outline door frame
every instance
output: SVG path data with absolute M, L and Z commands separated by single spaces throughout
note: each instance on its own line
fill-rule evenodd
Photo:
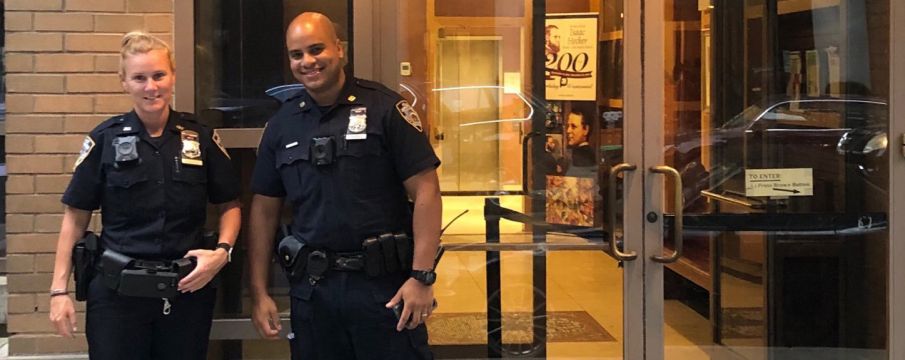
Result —
M 644 268 L 644 292 L 643 296 L 644 318 L 643 322 L 644 352 L 644 359 L 663 359 L 665 347 L 664 326 L 664 264 L 656 263 L 651 259 L 651 255 L 662 253 L 664 236 L 662 218 L 665 210 L 661 199 L 665 196 L 662 185 L 665 180 L 660 176 L 655 176 L 647 170 L 651 167 L 665 164 L 664 150 L 664 76 L 660 75 L 665 73 L 664 4 L 658 0 L 644 0 L 637 3 L 643 3 L 643 28 L 638 28 L 643 35 L 642 87 L 643 115 L 641 120 L 642 134 L 638 138 L 642 139 L 642 157 L 638 164 L 637 177 L 644 194 L 637 202 L 641 207 L 632 212 L 640 223 L 643 246 L 640 261 Z M 646 212 L 651 212 L 659 215 L 660 220 L 653 222 L 642 221 Z
M 652 290 L 650 278 L 645 278 L 648 258 L 644 241 L 645 233 L 643 218 L 645 191 L 644 177 L 645 148 L 649 147 L 644 136 L 645 119 L 650 111 L 645 88 L 649 80 L 644 76 L 648 70 L 643 63 L 644 55 L 642 29 L 642 1 L 623 0 L 624 19 L 623 38 L 623 109 L 624 113 L 623 130 L 623 158 L 626 163 L 637 166 L 636 171 L 624 172 L 623 213 L 623 242 L 625 250 L 638 252 L 638 258 L 623 263 L 623 325 L 624 359 L 641 359 L 646 357 L 646 345 L 650 340 L 646 334 L 649 326 L 663 326 L 656 323 L 648 324 L 648 319 L 652 314 L 648 313 L 647 298 L 656 298 L 656 296 L 644 296 Z M 642 139 L 633 144 L 627 139 Z M 660 290 L 662 294 L 662 275 Z
M 905 304 L 905 242 L 891 240 L 905 238 L 905 221 L 893 221 L 893 219 L 905 219 L 905 160 L 905 149 L 902 148 L 905 134 L 905 86 L 905 44 L 901 41 L 905 36 L 905 3 L 897 0 L 890 0 L 890 34 L 889 53 L 891 73 L 889 110 L 890 114 L 889 135 L 889 155 L 890 182 L 889 237 L 890 241 L 888 262 L 889 266 L 888 275 L 889 282 L 888 301 L 889 326 L 887 343 L 889 347 L 889 359 L 905 359 L 905 307 L 892 304 Z

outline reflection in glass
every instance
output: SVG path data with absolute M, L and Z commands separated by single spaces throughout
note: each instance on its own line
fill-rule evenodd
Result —
M 682 172 L 685 219 L 684 258 L 669 268 L 666 280 L 666 358 L 715 358 L 776 359 L 793 358 L 807 351 L 819 358 L 886 358 L 886 317 L 887 181 L 888 77 L 888 1 L 867 0 L 811 2 L 791 0 L 698 2 L 670 1 L 665 4 L 665 153 L 667 163 Z

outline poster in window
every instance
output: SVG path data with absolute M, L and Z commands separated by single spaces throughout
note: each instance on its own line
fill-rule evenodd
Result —
M 546 100 L 581 100 L 592 101 L 596 100 L 597 66 L 597 13 L 585 14 L 548 14 L 545 23 L 545 74 Z
M 551 175 L 546 177 L 547 181 L 546 188 L 546 222 L 552 224 L 560 224 L 582 226 L 594 226 L 595 212 L 595 196 L 597 188 L 593 178 Z

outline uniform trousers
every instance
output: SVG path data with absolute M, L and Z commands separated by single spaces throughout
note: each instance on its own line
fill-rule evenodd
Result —
M 172 311 L 167 315 L 163 314 L 164 300 L 157 298 L 146 298 L 121 296 L 104 284 L 101 276 L 95 276 L 90 283 L 87 303 L 86 332 L 89 348 L 89 357 L 93 360 L 120 360 L 124 359 L 147 360 L 157 359 L 178 360 L 204 360 L 206 356 L 216 294 L 216 288 L 207 286 L 193 293 L 181 294 L 173 299 L 169 299 Z
M 422 324 L 413 330 L 405 329 L 401 332 L 396 331 L 397 320 L 392 310 L 384 307 L 408 277 L 402 273 L 370 279 L 362 271 L 330 271 L 312 286 L 306 278 L 292 284 L 291 295 L 291 325 L 293 334 L 290 343 L 292 360 L 431 360 L 433 356 L 429 348 L 426 325 Z

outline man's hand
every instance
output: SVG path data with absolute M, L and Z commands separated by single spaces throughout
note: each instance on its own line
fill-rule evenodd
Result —
M 74 305 L 69 295 L 59 295 L 50 297 L 50 310 L 49 317 L 56 330 L 57 334 L 67 337 L 72 338 L 73 334 L 76 330 L 76 321 Z
M 280 321 L 280 317 L 275 303 L 269 295 L 254 296 L 252 314 L 252 320 L 254 325 L 262 338 L 274 340 L 279 339 L 279 332 L 282 330 Z
M 409 278 L 400 288 L 390 302 L 386 304 L 386 308 L 391 309 L 402 300 L 405 304 L 396 327 L 397 331 L 402 331 L 403 328 L 414 329 L 426 320 L 433 310 L 434 299 L 432 287 L 424 285 L 414 278 Z M 411 317 L 411 322 L 407 320 Z
M 189 292 L 193 292 L 199 290 L 209 283 L 214 277 L 225 265 L 228 261 L 228 253 L 220 249 L 214 250 L 208 250 L 197 249 L 188 251 L 185 255 L 184 258 L 192 257 L 196 257 L 196 266 L 194 270 L 181 280 L 178 285 L 178 290 L 184 293 Z

